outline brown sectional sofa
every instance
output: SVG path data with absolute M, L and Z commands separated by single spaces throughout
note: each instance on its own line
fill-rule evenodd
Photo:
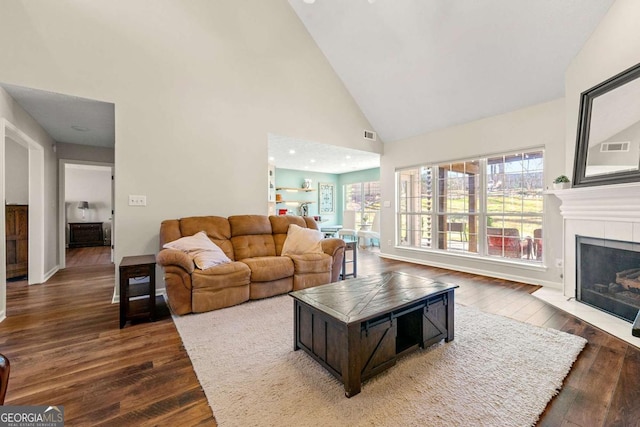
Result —
M 227 218 L 215 216 L 190 217 L 162 221 L 160 231 L 160 245 L 203 231 L 233 261 L 203 270 L 196 268 L 191 258 L 184 252 L 174 249 L 161 249 L 157 256 L 158 264 L 162 266 L 169 305 L 174 313 L 180 315 L 193 312 L 204 312 L 234 305 L 253 299 L 258 299 L 337 281 L 339 276 L 346 243 L 340 239 L 325 239 L 321 241 L 323 253 L 280 256 L 291 223 L 304 228 L 320 229 L 312 218 L 295 216 L 236 215 Z

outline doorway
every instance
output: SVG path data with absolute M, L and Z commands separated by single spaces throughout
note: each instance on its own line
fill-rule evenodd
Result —
M 29 233 L 28 244 L 28 284 L 35 284 L 44 282 L 44 249 L 45 245 L 44 226 L 44 155 L 43 148 L 9 121 L 3 118 L 0 122 L 0 153 L 2 153 L 2 161 L 0 161 L 0 195 L 2 200 L 6 200 L 6 179 L 5 172 L 7 168 L 5 156 L 5 146 L 7 139 L 28 150 L 28 226 Z M 0 321 L 6 317 L 6 265 L 3 261 L 0 265 Z M 1 243 L 0 248 L 0 259 L 6 260 L 6 243 Z M 6 242 L 6 230 L 4 225 L 0 229 L 0 242 Z M 5 209 L 0 209 L 0 221 L 5 224 Z
M 8 138 L 5 138 L 5 208 L 6 254 L 6 278 L 13 281 L 26 278 L 28 274 L 28 219 L 29 185 L 28 149 Z
M 66 160 L 60 160 L 59 168 L 60 198 L 60 258 L 59 263 L 61 268 L 106 264 L 110 264 L 113 260 L 112 254 L 113 204 L 113 164 L 93 162 L 86 162 Z

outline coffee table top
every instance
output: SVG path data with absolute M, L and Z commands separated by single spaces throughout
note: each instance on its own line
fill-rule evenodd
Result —
M 442 283 L 429 279 L 398 272 L 387 272 L 378 274 L 341 281 L 288 293 L 294 298 L 328 314 L 334 318 L 348 324 L 365 321 L 385 313 L 405 307 L 421 299 L 447 292 L 458 287 L 457 285 Z

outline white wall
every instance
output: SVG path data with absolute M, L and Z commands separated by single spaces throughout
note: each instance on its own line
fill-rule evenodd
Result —
M 565 77 L 565 90 L 566 108 L 565 112 L 566 128 L 566 171 L 573 171 L 580 97 L 581 93 L 640 62 L 640 1 L 634 0 L 617 0 L 611 7 L 592 35 L 569 65 Z
M 28 149 L 15 142 L 8 138 L 5 138 L 5 196 L 6 204 L 28 204 L 29 198 L 29 190 L 28 192 L 29 178 Z
M 58 195 L 57 188 L 57 161 L 52 148 L 54 143 L 50 136 L 12 99 L 4 89 L 0 88 L 0 116 L 6 119 L 43 148 L 44 158 L 44 208 L 45 212 L 44 225 L 44 266 L 43 270 L 46 276 L 57 268 L 58 263 L 57 234 L 57 221 L 58 217 L 57 208 L 58 204 L 57 199 Z M 0 63 L 0 70 L 7 66 Z M 4 19 L 4 15 L 0 14 L 0 19 Z M 4 157 L 4 149 L 0 155 Z
M 157 252 L 159 224 L 164 219 L 191 215 L 214 214 L 266 213 L 267 136 L 269 132 L 363 150 L 362 129 L 372 128 L 285 0 L 262 1 L 94 0 L 90 2 L 62 0 L 54 2 L 13 1 L 0 3 L 0 81 L 13 84 L 115 103 L 116 127 L 115 170 L 116 184 L 115 260 L 118 264 L 123 256 Z M 147 207 L 128 207 L 128 194 L 147 195 Z M 382 144 L 367 145 L 379 152 Z
M 393 247 L 388 241 L 395 242 L 395 170 L 414 165 L 472 158 L 478 156 L 544 146 L 545 152 L 545 182 L 549 187 L 555 176 L 566 172 L 564 168 L 564 101 L 561 99 L 531 107 L 392 143 L 386 145 L 381 161 L 382 198 L 391 202 L 391 208 L 382 208 L 381 241 L 381 252 L 391 257 L 509 279 L 561 287 L 561 269 L 555 267 L 554 259 L 562 257 L 562 222 L 555 197 L 545 195 L 544 256 L 547 261 L 547 269 L 520 267 L 494 261 L 458 257 L 444 253 L 417 251 Z

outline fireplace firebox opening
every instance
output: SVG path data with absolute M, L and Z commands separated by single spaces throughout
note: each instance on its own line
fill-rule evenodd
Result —
M 636 243 L 580 236 L 576 236 L 576 296 L 577 300 L 611 314 L 632 323 L 639 317 L 640 305 L 640 244 Z

